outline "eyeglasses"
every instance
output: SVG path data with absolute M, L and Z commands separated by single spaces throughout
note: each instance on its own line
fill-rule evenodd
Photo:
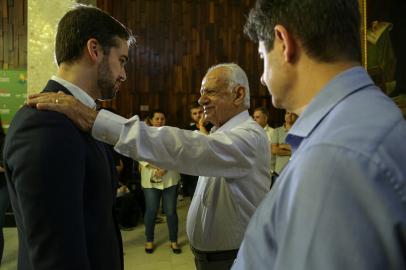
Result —
M 209 96 L 210 97 L 215 96 L 220 92 L 231 87 L 234 92 L 235 87 L 239 85 L 239 83 L 235 82 L 232 80 L 227 80 L 226 83 L 226 87 L 208 88 L 202 89 L 200 92 L 201 97 L 205 96 Z

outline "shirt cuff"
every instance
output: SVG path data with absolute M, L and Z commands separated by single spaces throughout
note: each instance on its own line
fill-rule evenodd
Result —
M 103 142 L 107 143 L 111 145 L 115 145 L 119 139 L 123 125 L 128 121 L 126 118 L 122 117 L 111 112 L 106 110 L 99 111 L 93 126 L 92 131 L 92 136 L 96 139 Z

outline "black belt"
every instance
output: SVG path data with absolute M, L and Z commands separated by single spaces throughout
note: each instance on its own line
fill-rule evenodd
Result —
M 191 249 L 196 258 L 196 259 L 206 261 L 222 261 L 235 259 L 237 257 L 238 249 L 233 250 L 217 251 L 201 251 L 196 249 L 191 246 Z

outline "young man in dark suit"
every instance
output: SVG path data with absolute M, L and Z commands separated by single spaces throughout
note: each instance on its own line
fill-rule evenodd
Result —
M 108 148 L 103 144 L 93 139 L 89 134 L 81 132 L 68 118 L 61 114 L 49 111 L 39 111 L 24 105 L 17 113 L 10 127 L 5 145 L 5 167 L 10 197 L 15 214 L 19 235 L 19 249 L 18 270 L 48 269 L 69 270 L 76 269 L 85 270 L 89 269 L 108 270 L 123 269 L 123 263 L 121 238 L 114 213 L 116 188 L 115 169 Z M 106 13 L 96 8 L 79 5 L 65 14 L 58 25 L 55 53 L 58 66 L 57 75 L 52 77 L 43 91 L 48 92 L 62 91 L 81 100 L 89 107 L 96 108 L 95 99 L 112 99 L 126 77 L 124 66 L 128 59 L 128 50 L 134 38 L 126 27 Z

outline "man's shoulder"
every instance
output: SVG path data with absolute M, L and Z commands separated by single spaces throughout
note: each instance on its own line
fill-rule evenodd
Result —
M 53 138 L 53 135 L 58 135 L 69 136 L 72 140 L 82 133 L 66 116 L 58 112 L 46 111 L 41 111 L 26 105 L 18 110 L 11 123 L 6 137 L 6 141 L 11 141 L 17 138 L 24 138 L 29 135 L 31 142 L 35 142 L 38 137 L 42 137 L 46 134 L 51 135 L 48 137 Z
M 257 123 L 251 118 L 245 121 L 238 124 L 233 128 L 238 129 L 242 129 L 254 131 L 254 132 L 265 136 L 266 138 L 266 131 Z
M 52 79 L 50 79 L 45 86 L 42 92 L 55 92 L 62 91 L 66 93 L 70 93 L 70 91 L 64 86 L 60 83 Z
M 393 103 L 390 99 L 381 95 L 381 93 L 355 93 L 344 102 L 337 104 L 318 124 L 314 129 L 308 138 L 305 138 L 300 147 L 306 155 L 306 159 L 315 159 L 311 155 L 311 149 L 316 147 L 325 161 L 339 157 L 355 164 L 361 164 L 363 159 L 365 168 L 367 163 L 379 165 L 384 170 L 390 170 L 392 174 L 396 173 L 401 174 L 406 172 L 400 169 L 404 165 L 403 156 L 406 151 L 406 144 L 403 142 L 406 137 L 406 122 L 398 108 Z
M 360 91 L 359 93 L 355 93 L 339 104 L 323 119 L 315 130 L 318 142 L 340 145 L 354 149 L 359 149 L 370 153 L 374 152 L 376 147 L 383 143 L 391 131 L 398 125 L 406 127 L 406 123 L 400 111 L 392 101 L 381 93 L 367 92 Z M 400 128 L 396 132 L 403 132 Z
M 27 105 L 25 105 L 19 109 L 15 115 L 10 125 L 11 130 L 15 126 L 21 126 L 42 125 L 40 124 L 46 125 L 51 124 L 56 122 L 62 125 L 66 125 L 71 126 L 67 123 L 73 123 L 64 115 L 60 113 L 52 111 L 43 110 L 39 110 L 35 108 L 30 107 Z

